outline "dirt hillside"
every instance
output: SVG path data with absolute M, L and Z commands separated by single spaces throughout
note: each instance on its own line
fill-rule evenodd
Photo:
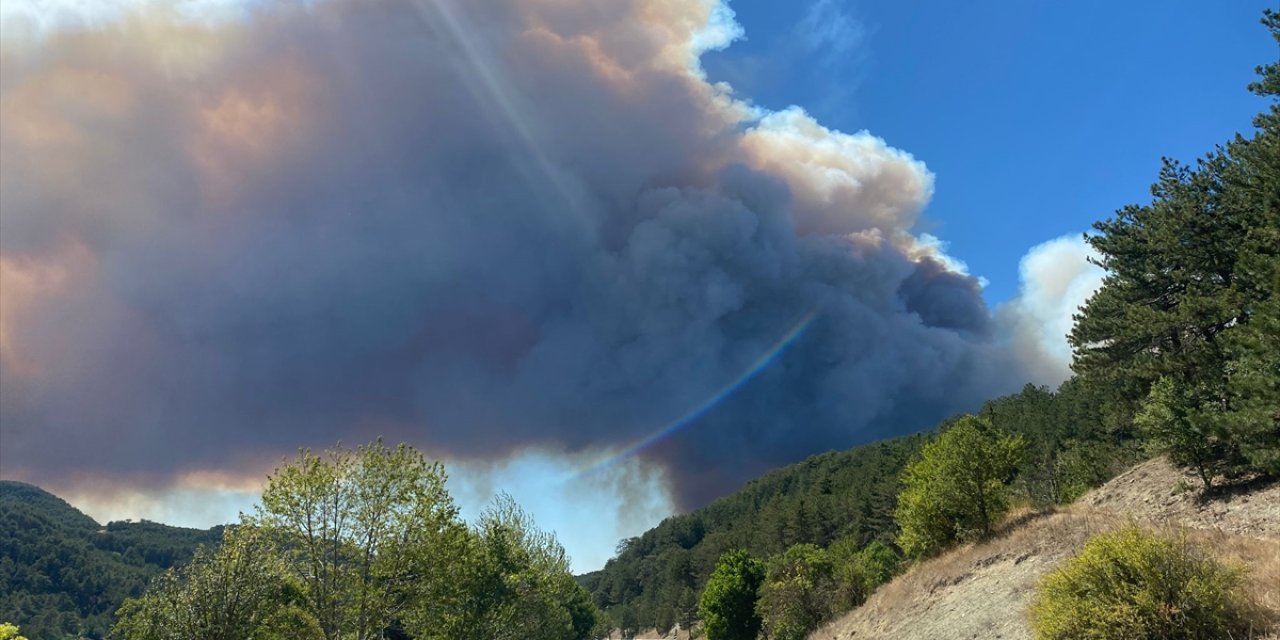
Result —
M 1200 500 L 1196 480 L 1159 459 L 1138 465 L 1078 500 L 1076 504 L 1053 513 L 1016 515 L 995 539 L 979 545 L 967 545 L 915 567 L 877 591 L 864 605 L 810 635 L 817 640 L 890 640 L 1031 639 L 1025 613 L 1038 579 L 1081 548 L 1092 535 L 1114 529 L 1131 520 L 1160 530 L 1186 529 L 1189 537 L 1222 559 L 1241 563 L 1249 568 L 1249 589 L 1264 607 L 1280 613 L 1280 483 L 1244 488 L 1210 500 Z

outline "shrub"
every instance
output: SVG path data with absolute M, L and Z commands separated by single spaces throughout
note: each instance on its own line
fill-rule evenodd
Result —
M 754 640 L 760 632 L 762 621 L 756 610 L 757 597 L 765 576 L 764 564 L 744 550 L 734 550 L 721 556 L 700 599 L 699 613 L 709 640 Z
M 10 623 L 0 623 L 0 640 L 28 640 L 19 634 L 19 629 L 17 626 Z
M 968 541 L 986 537 L 1008 508 L 1010 490 L 1007 485 L 1019 465 L 1026 442 L 1021 436 L 1007 435 L 994 428 L 986 419 L 973 416 L 964 416 L 924 446 L 918 457 L 908 464 L 903 474 L 903 490 L 899 495 L 894 517 L 901 530 L 897 543 L 911 558 L 921 558 L 934 554 L 957 540 Z
M 835 592 L 833 606 L 837 613 L 859 606 L 882 584 L 887 582 L 897 574 L 902 561 L 901 556 L 892 548 L 875 539 L 863 549 L 857 549 L 855 538 L 842 538 L 833 543 L 827 550 L 834 567 Z
M 761 590 L 757 610 L 761 615 L 766 636 L 774 640 L 802 640 L 832 614 L 833 566 L 826 552 L 813 544 L 797 544 L 770 560 L 766 580 Z
M 1245 605 L 1239 593 L 1243 570 L 1220 564 L 1183 539 L 1175 540 L 1144 532 L 1134 525 L 1092 538 L 1077 556 L 1042 580 L 1031 606 L 1032 627 L 1038 640 L 1135 640 L 1139 639 L 1196 640 L 1246 637 Z

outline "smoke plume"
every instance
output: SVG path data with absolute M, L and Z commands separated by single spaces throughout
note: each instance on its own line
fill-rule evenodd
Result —
M 812 453 L 924 427 L 1026 380 L 1015 351 L 997 342 L 979 284 L 913 228 L 932 191 L 933 178 L 923 164 L 871 134 L 830 131 L 799 108 L 765 113 L 701 73 L 697 57 L 740 34 L 726 8 L 710 0 L 323 1 L 251 7 L 232 17 L 198 21 L 178 12 L 137 14 L 6 40 L 0 62 L 0 374 L 1 464 L 6 476 L 33 480 L 119 478 L 160 485 L 195 471 L 257 470 L 298 446 L 363 441 L 380 434 L 456 459 L 500 460 L 532 448 L 590 461 L 617 452 L 674 422 L 735 380 L 805 317 L 805 329 L 764 367 L 688 425 L 637 453 L 664 469 L 679 506 L 697 505 L 765 469 Z
M 1021 285 L 1017 297 L 996 309 L 997 322 L 1028 373 L 1028 379 L 1044 384 L 1059 384 L 1071 375 L 1070 367 L 1072 356 L 1067 337 L 1073 325 L 1073 316 L 1102 284 L 1105 271 L 1089 260 L 1099 257 L 1080 235 L 1069 235 L 1047 241 L 1029 249 L 1022 259 L 1019 268 Z

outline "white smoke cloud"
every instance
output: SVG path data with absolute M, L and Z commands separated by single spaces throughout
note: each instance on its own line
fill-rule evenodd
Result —
M 883 140 L 864 131 L 852 135 L 826 129 L 797 106 L 766 114 L 743 136 L 742 145 L 758 167 L 785 180 L 793 197 L 793 213 L 802 232 L 829 234 L 850 234 L 873 229 L 892 234 L 909 230 L 933 193 L 933 175 L 908 153 L 889 147 Z M 920 241 L 912 238 L 906 246 L 921 246 Z
M 1079 235 L 1067 235 L 1044 242 L 1031 248 L 1019 262 L 1020 288 L 1017 296 L 998 310 L 999 324 L 1020 355 L 1020 360 L 1028 365 L 1034 382 L 1055 386 L 1069 377 L 1072 354 L 1067 338 L 1073 324 L 1072 317 L 1101 285 L 1105 274 L 1104 269 L 1088 261 L 1099 256 Z

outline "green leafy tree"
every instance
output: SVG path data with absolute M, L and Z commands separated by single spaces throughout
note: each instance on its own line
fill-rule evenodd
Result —
M 1026 441 L 1020 436 L 1009 436 L 996 431 L 985 420 L 972 416 L 964 416 L 923 447 L 919 458 L 907 466 L 903 476 L 904 488 L 899 497 L 895 518 L 901 529 L 898 542 L 904 552 L 913 557 L 927 556 L 957 540 L 971 540 L 987 536 L 994 525 L 1007 510 L 1010 491 L 1008 486 L 1019 463 Z
M 481 515 L 466 553 L 468 569 L 459 584 L 464 592 L 461 605 L 423 621 L 419 628 L 440 638 L 474 638 L 478 640 L 578 640 L 592 637 L 600 621 L 600 615 L 589 595 L 573 578 L 565 551 L 553 534 L 539 529 L 530 515 L 507 494 L 500 494 Z
M 722 555 L 715 568 L 700 599 L 699 607 L 700 617 L 709 640 L 754 640 L 760 632 L 762 621 L 756 609 L 759 592 L 765 577 L 765 565 L 744 550 L 733 550 Z
M 276 549 L 301 587 L 308 612 L 316 618 L 327 640 L 377 638 L 395 621 L 412 613 L 415 620 L 431 620 L 444 615 L 456 601 L 460 576 L 467 571 L 465 549 L 468 533 L 446 488 L 443 466 L 427 462 L 420 453 L 404 444 L 392 449 L 378 441 L 354 450 L 338 447 L 317 456 L 304 449 L 296 459 L 270 474 L 259 509 L 250 522 L 274 533 Z M 427 627 L 409 632 L 422 638 L 432 629 Z
M 833 614 L 834 568 L 826 552 L 815 545 L 802 543 L 793 546 L 783 553 L 770 559 L 765 581 L 761 589 L 757 608 L 760 614 L 767 637 L 776 640 L 801 640 Z
M 267 543 L 262 531 L 251 527 L 227 529 L 224 543 L 215 551 L 200 549 L 190 563 L 161 574 L 142 597 L 126 600 L 118 613 L 118 621 L 113 630 L 114 635 L 125 640 L 181 640 L 195 638 L 211 640 L 316 640 L 323 637 L 319 626 L 299 605 L 302 595 L 296 583 Z
M 20 635 L 19 627 L 10 623 L 0 623 L 0 640 L 27 640 L 24 636 Z
M 844 538 L 834 543 L 827 550 L 833 564 L 835 585 L 833 597 L 835 610 L 839 612 L 861 605 L 874 590 L 897 574 L 902 563 L 901 555 L 891 547 L 878 540 L 874 540 L 865 547 L 858 549 L 854 538 Z

